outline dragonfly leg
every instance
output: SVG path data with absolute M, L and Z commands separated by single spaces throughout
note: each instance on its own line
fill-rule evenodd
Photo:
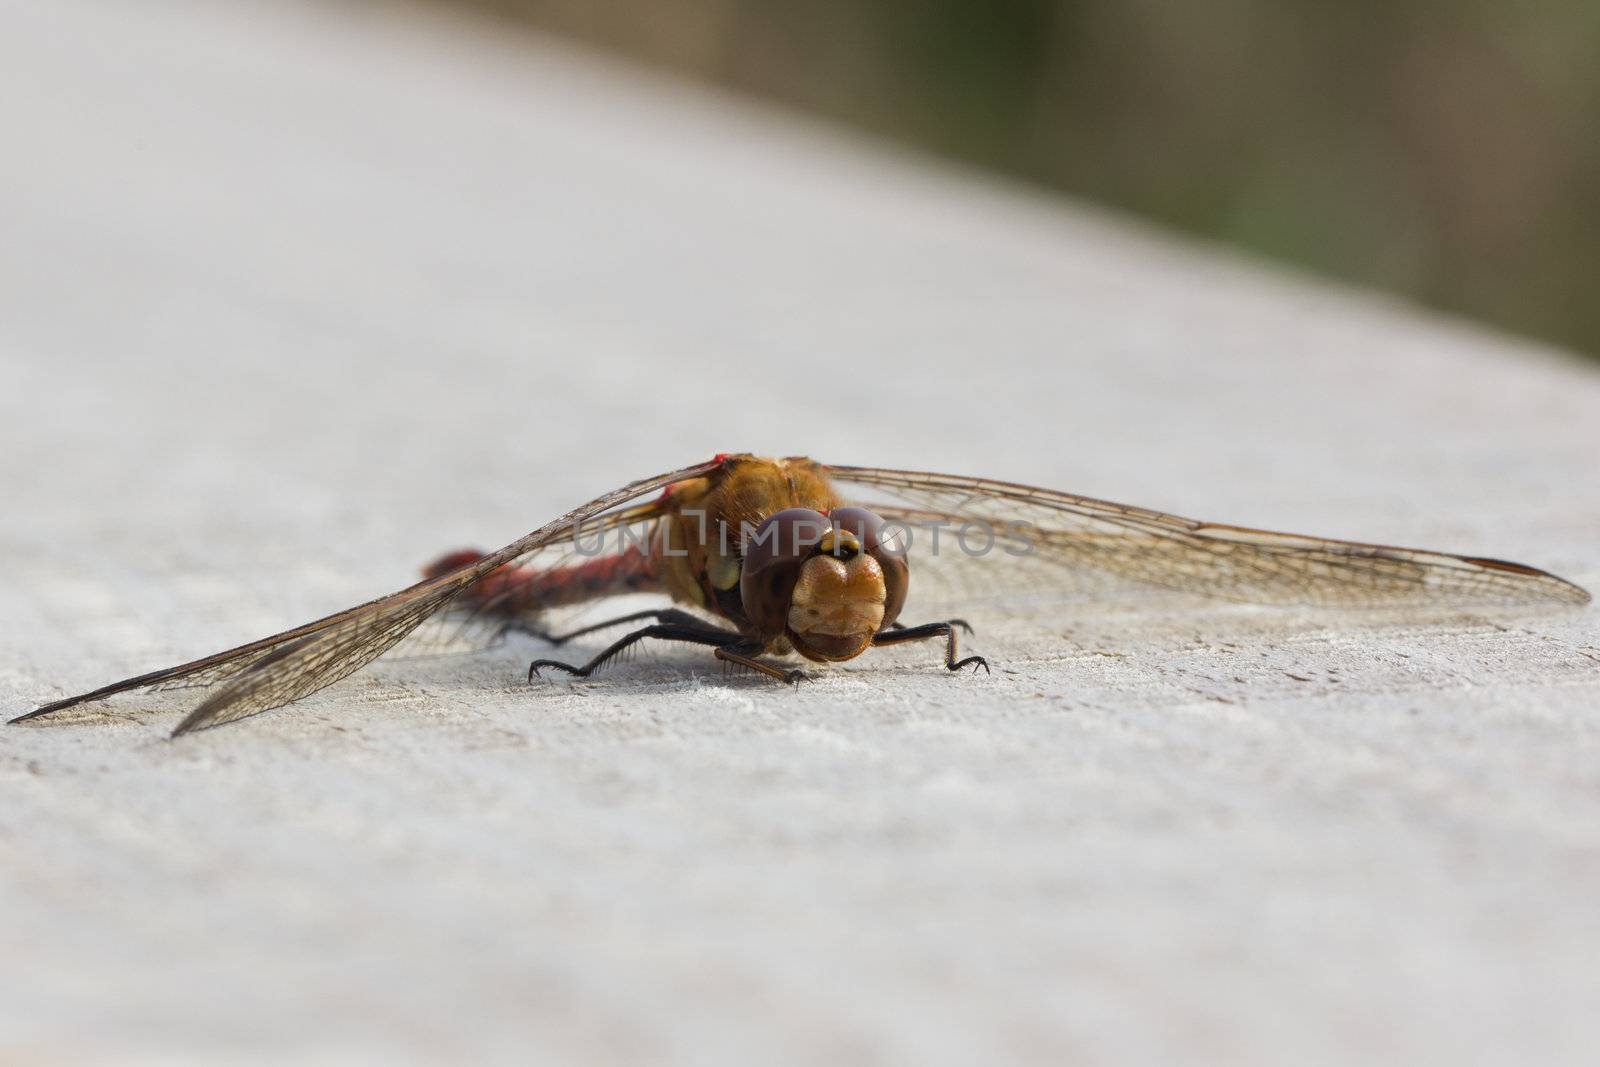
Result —
M 748 648 L 735 647 L 719 647 L 714 650 L 714 655 L 720 660 L 754 670 L 776 680 L 793 685 L 809 677 L 803 670 L 788 668 L 756 659 Z
M 673 608 L 640 611 L 603 621 L 562 634 L 556 634 L 521 620 L 510 621 L 502 625 L 495 635 L 495 640 L 503 639 L 508 633 L 521 633 L 557 647 L 577 637 L 627 623 L 650 618 L 658 622 L 710 629 L 719 633 L 725 632 L 710 623 L 688 612 Z
M 945 621 L 883 631 L 874 636 L 873 645 L 879 647 L 944 636 L 947 642 L 945 666 L 950 671 L 956 671 L 971 664 L 975 670 L 980 666 L 987 672 L 991 671 L 985 657 L 975 655 L 957 660 L 958 646 L 956 632 L 957 626 L 965 626 L 961 619 Z
M 547 632 L 537 632 L 531 629 L 525 631 L 550 643 L 558 646 L 578 637 L 627 623 L 650 619 L 658 623 L 712 630 L 720 635 L 727 632 L 688 612 L 674 608 L 664 608 L 639 611 L 596 623 L 560 635 Z
M 954 627 L 961 629 L 966 635 L 971 636 L 975 632 L 971 626 L 965 619 L 953 618 L 944 621 Z M 893 631 L 902 631 L 908 629 L 906 624 L 896 620 L 886 628 Z
M 530 683 L 544 667 L 557 669 L 577 677 L 588 677 L 626 649 L 645 639 L 671 640 L 712 646 L 717 648 L 744 643 L 745 638 L 738 634 L 697 621 L 695 626 L 672 623 L 659 623 L 636 630 L 619 639 L 581 666 L 550 659 L 535 660 L 530 665 L 527 678 Z

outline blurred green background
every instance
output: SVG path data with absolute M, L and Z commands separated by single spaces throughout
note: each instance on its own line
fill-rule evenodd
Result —
M 445 0 L 509 15 L 716 83 L 772 98 L 906 142 L 1142 215 L 1154 221 L 1600 356 L 1600 302 L 1590 290 L 1600 267 L 1600 10 L 1598 0 L 1532 0 L 1522 3 L 1428 0 L 978 0 L 779 1 L 765 0 Z

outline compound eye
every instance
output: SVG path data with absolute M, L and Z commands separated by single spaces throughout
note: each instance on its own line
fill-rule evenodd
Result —
M 747 538 L 744 546 L 745 572 L 781 561 L 805 559 L 831 527 L 828 518 L 819 512 L 803 508 L 790 508 L 773 514 L 758 526 L 753 536 Z
M 804 563 L 831 528 L 827 517 L 811 509 L 793 508 L 775 513 L 763 522 L 752 535 L 744 539 L 744 560 L 739 582 L 741 600 L 749 620 L 762 634 L 781 634 L 784 630 L 794 587 Z
M 886 627 L 897 618 L 905 602 L 909 584 L 909 569 L 906 556 L 909 545 L 904 527 L 888 523 L 872 511 L 857 507 L 841 507 L 830 511 L 830 518 L 835 529 L 853 536 L 860 546 L 860 550 L 873 557 L 882 569 L 885 586 L 885 608 L 882 626 Z M 837 538 L 846 542 L 851 538 Z
M 834 528 L 852 534 L 864 552 L 876 556 L 883 554 L 904 555 L 903 532 L 899 527 L 890 525 L 874 512 L 861 507 L 843 507 L 834 509 L 828 514 Z

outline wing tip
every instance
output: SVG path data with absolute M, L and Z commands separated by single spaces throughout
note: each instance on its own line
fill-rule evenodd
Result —
M 1576 606 L 1582 606 L 1591 603 L 1594 596 L 1586 589 L 1566 580 L 1551 576 L 1555 581 L 1560 583 L 1558 590 L 1559 598 L 1564 602 Z
M 208 700 L 188 714 L 171 732 L 169 736 L 174 738 L 198 730 L 204 729 L 217 724 L 212 721 L 214 714 L 213 702 Z M 79 704 L 88 703 L 93 698 L 89 696 L 78 696 L 46 704 L 6 720 L 6 725 L 21 724 Z
M 1563 600 L 1575 606 L 1583 606 L 1592 602 L 1593 596 L 1588 590 L 1573 583 L 1562 580 Z
M 45 704 L 7 720 L 7 725 L 20 724 L 82 703 L 86 703 L 96 698 L 95 694 L 84 694 L 66 698 Z
M 1578 606 L 1590 603 L 1593 596 L 1588 590 L 1568 580 L 1547 571 L 1524 564 L 1490 557 L 1464 557 L 1466 562 L 1482 568 L 1532 579 L 1538 582 L 1546 598 Z

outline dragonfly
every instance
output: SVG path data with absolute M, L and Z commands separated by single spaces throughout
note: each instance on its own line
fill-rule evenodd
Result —
M 641 623 L 585 659 L 540 658 L 529 664 L 528 681 L 559 675 L 588 678 L 647 640 L 706 647 L 722 663 L 792 684 L 807 677 L 792 658 L 818 663 L 848 661 L 874 648 L 929 641 L 942 648 L 942 667 L 951 672 L 989 670 L 985 657 L 961 654 L 959 637 L 972 629 L 962 618 L 902 621 L 912 575 L 949 562 L 976 563 L 983 587 L 1005 581 L 1038 591 L 1085 578 L 1251 603 L 1347 607 L 1458 603 L 1585 604 L 1587 591 L 1546 571 L 1504 560 L 1284 533 L 1194 520 L 1163 512 L 988 478 L 819 463 L 805 457 L 765 458 L 739 452 L 635 481 L 594 499 L 495 551 L 461 550 L 426 566 L 422 580 L 397 592 L 238 647 L 45 704 L 10 721 L 23 722 L 127 691 L 193 687 L 207 692 L 172 735 L 228 723 L 300 700 L 358 671 L 429 623 L 495 641 L 516 630 L 557 645 L 613 627 Z M 556 610 L 638 593 L 664 594 L 671 602 L 556 635 L 545 624 Z

